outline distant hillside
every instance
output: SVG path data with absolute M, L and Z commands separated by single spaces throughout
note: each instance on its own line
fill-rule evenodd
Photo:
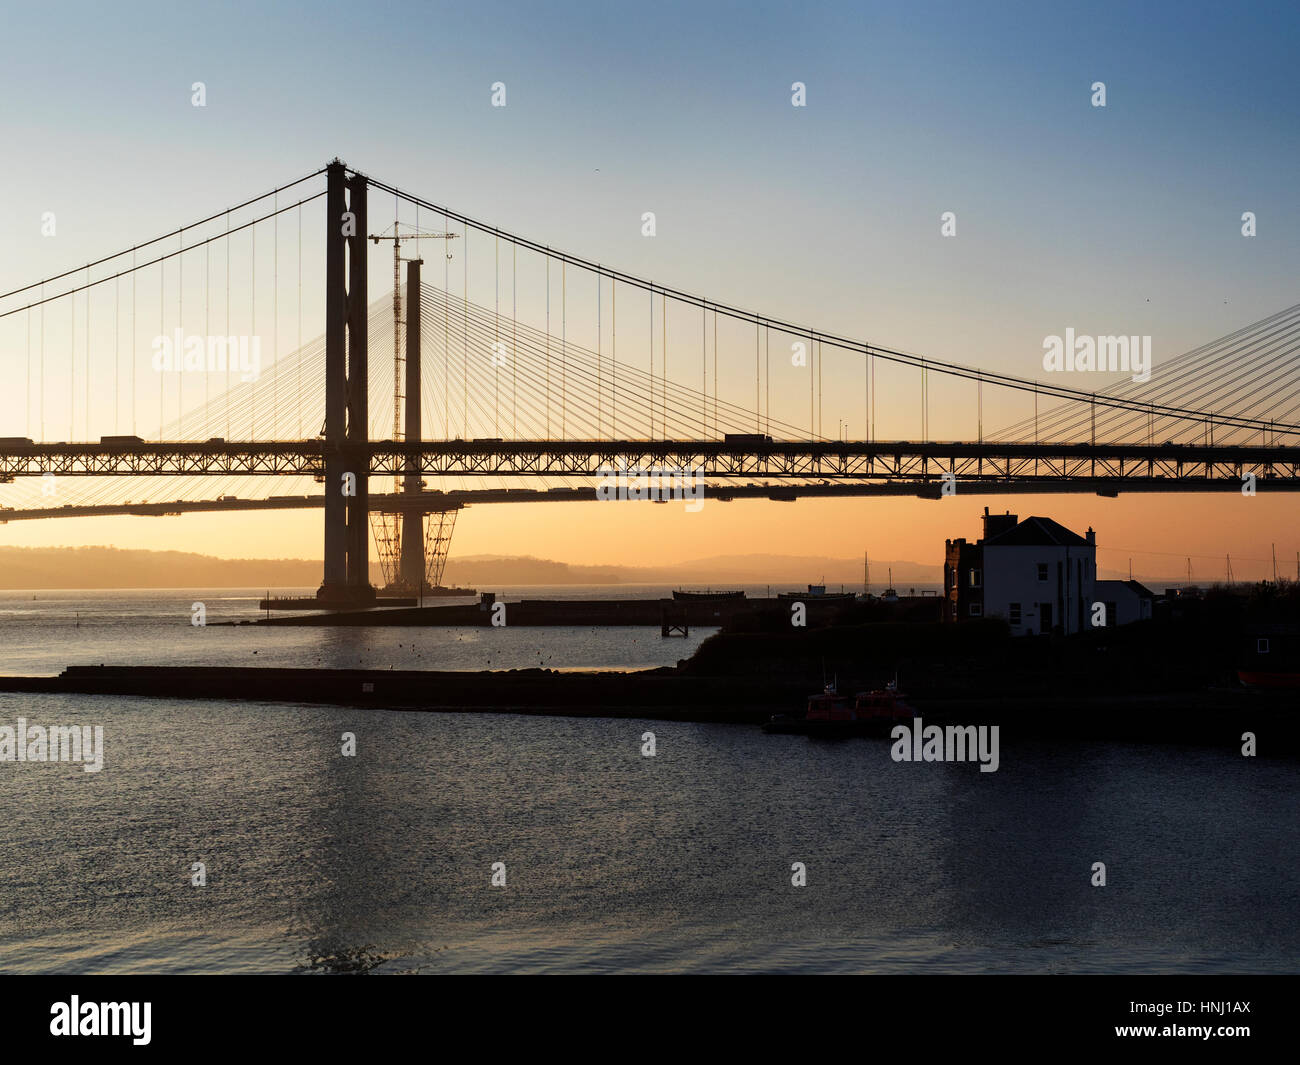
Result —
M 526 557 L 481 556 L 452 557 L 447 564 L 444 583 L 488 587 L 492 584 L 675 584 L 720 586 L 730 584 L 799 584 L 818 583 L 824 578 L 827 583 L 860 589 L 863 576 L 862 561 L 814 557 L 753 554 L 714 557 L 661 566 L 582 566 Z M 895 583 L 931 583 L 941 580 L 941 567 L 905 561 L 872 562 L 871 583 L 885 584 L 891 567 Z
M 189 552 L 136 550 L 100 547 L 36 548 L 0 547 L 0 589 L 230 587 L 279 589 L 317 586 L 321 577 L 321 562 L 308 559 L 223 559 Z M 481 555 L 451 558 L 444 573 L 444 583 L 490 589 L 501 586 L 587 584 L 674 584 L 717 587 L 730 584 L 801 584 L 821 582 L 860 588 L 862 577 L 862 562 L 814 557 L 766 555 L 719 556 L 668 566 L 642 567 L 574 564 L 530 557 Z M 896 585 L 939 581 L 940 567 L 901 561 L 872 563 L 872 583 L 884 584 L 891 566 Z M 379 583 L 378 566 L 374 566 L 371 579 Z
M 229 587 L 279 589 L 317 587 L 321 578 L 321 561 L 312 559 L 224 559 L 188 552 L 119 549 L 105 546 L 30 548 L 0 546 L 0 589 L 16 589 Z M 820 583 L 860 590 L 863 572 L 861 559 L 833 559 L 810 556 L 752 554 L 717 556 L 662 566 L 581 565 L 531 557 L 488 555 L 453 557 L 447 562 L 444 583 L 490 590 L 518 585 L 649 584 L 721 588 L 733 585 L 794 584 Z M 891 568 L 895 587 L 940 583 L 943 567 L 902 560 L 871 561 L 871 586 L 878 588 L 888 581 Z M 1137 575 L 1156 590 L 1181 582 Z M 1125 572 L 1101 570 L 1100 577 L 1114 579 L 1127 577 Z M 372 581 L 380 583 L 379 567 L 372 564 Z
M 497 556 L 468 556 L 461 558 L 453 556 L 446 564 L 443 583 L 448 585 L 481 587 L 488 591 L 494 585 L 547 584 L 604 584 L 639 583 L 643 580 L 634 574 L 638 572 L 624 567 L 608 566 L 585 566 L 529 557 Z
M 321 577 L 321 563 L 309 560 L 223 559 L 188 552 L 135 550 L 98 546 L 90 547 L 36 548 L 0 547 L 0 588 L 11 589 L 226 587 L 290 587 L 318 585 Z

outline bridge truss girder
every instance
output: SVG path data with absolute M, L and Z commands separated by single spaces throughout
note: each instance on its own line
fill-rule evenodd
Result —
M 418 462 L 418 476 L 533 477 L 600 477 L 603 471 L 618 469 L 693 469 L 711 479 L 781 480 L 932 481 L 1033 483 L 1044 481 L 1114 482 L 1122 486 L 1151 480 L 1188 484 L 1241 481 L 1250 472 L 1261 482 L 1300 483 L 1300 448 L 1269 446 L 1054 445 L 1050 444 L 779 443 L 749 449 L 712 442 L 632 442 L 594 443 L 446 441 L 410 443 L 382 441 L 349 448 L 355 463 L 373 476 L 410 477 L 412 460 Z M 324 476 L 326 448 L 320 440 L 261 444 L 167 443 L 113 444 L 25 444 L 0 446 L 0 481 L 51 474 L 57 477 L 293 475 Z

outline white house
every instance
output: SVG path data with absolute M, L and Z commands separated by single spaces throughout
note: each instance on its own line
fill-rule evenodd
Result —
M 1093 609 L 1098 602 L 1106 604 L 1104 625 L 1124 624 L 1151 617 L 1152 594 L 1135 581 L 1097 581 L 1095 533 L 1090 527 L 1082 537 L 1049 518 L 1035 516 L 1020 520 L 1013 514 L 991 515 L 985 507 L 984 536 L 973 544 L 963 539 L 946 541 L 944 576 L 947 601 L 946 620 L 955 621 L 981 617 L 999 617 L 1007 621 L 1013 635 L 1060 632 L 1070 634 L 1088 630 L 1101 615 Z

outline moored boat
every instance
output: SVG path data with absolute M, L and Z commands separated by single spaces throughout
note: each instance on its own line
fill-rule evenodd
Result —
M 1271 672 L 1238 670 L 1237 677 L 1242 686 L 1253 688 L 1284 689 L 1300 688 L 1300 671 L 1284 672 Z
M 762 728 L 769 733 L 830 737 L 853 736 L 887 736 L 896 724 L 912 721 L 916 711 L 906 702 L 894 681 L 882 689 L 859 693 L 853 697 L 838 694 L 832 684 L 821 693 L 809 697 L 804 715 L 775 715 Z
M 806 593 L 792 592 L 778 592 L 776 599 L 790 601 L 796 600 L 831 601 L 851 601 L 856 598 L 855 593 L 845 592 L 828 592 L 823 578 L 823 584 L 808 584 Z

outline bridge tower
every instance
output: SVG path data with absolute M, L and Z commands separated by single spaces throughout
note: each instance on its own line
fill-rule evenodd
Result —
M 405 404 L 406 442 L 417 443 L 421 441 L 421 259 L 407 260 L 407 308 L 406 315 Z M 408 509 L 403 512 L 400 545 L 400 581 L 419 595 L 424 584 L 426 567 L 424 553 L 423 516 L 420 512 Z M 424 488 L 419 471 L 419 459 L 413 456 L 405 458 L 403 492 L 409 496 L 418 493 Z
M 367 389 L 368 356 L 367 215 L 367 177 L 356 172 L 349 178 L 343 163 L 336 159 L 327 167 L 325 504 L 324 521 L 324 578 L 317 598 L 349 605 L 372 603 L 376 595 L 369 579 L 368 538 L 369 531 Z

